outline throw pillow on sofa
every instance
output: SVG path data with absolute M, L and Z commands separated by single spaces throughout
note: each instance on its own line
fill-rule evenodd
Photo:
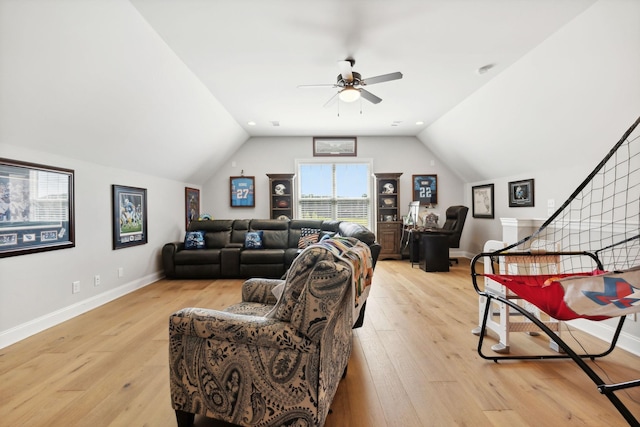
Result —
M 263 231 L 259 230 L 261 231 L 247 232 L 245 238 L 245 248 L 252 249 L 263 249 Z
M 298 243 L 298 249 L 304 249 L 310 245 L 319 241 L 320 229 L 301 227 L 300 237 Z
M 205 242 L 204 231 L 192 231 L 186 233 L 185 237 L 184 246 L 185 244 L 185 249 L 189 250 L 194 249 L 205 249 Z

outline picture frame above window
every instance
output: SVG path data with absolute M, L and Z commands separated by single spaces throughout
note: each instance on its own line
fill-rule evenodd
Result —
M 0 258 L 75 247 L 74 199 L 74 170 L 14 160 L 0 158 Z
M 508 183 L 509 207 L 534 207 L 534 179 L 525 179 L 527 180 L 513 181 Z
M 192 188 L 185 187 L 185 229 L 188 230 L 189 224 L 194 220 L 198 220 L 200 213 L 200 190 Z
M 437 205 L 437 175 L 433 174 L 422 174 L 420 175 L 412 175 L 413 191 L 413 201 L 419 201 L 422 206 Z
M 472 216 L 475 218 L 484 218 L 493 219 L 495 215 L 494 212 L 494 184 L 485 184 L 472 187 Z
M 255 207 L 255 176 L 230 176 L 230 207 Z
M 357 156 L 357 137 L 313 137 L 313 157 L 332 156 L 342 156 L 353 157 Z
M 112 244 L 114 250 L 140 245 L 146 244 L 148 240 L 147 225 L 147 189 L 117 185 L 112 185 L 112 220 L 113 240 Z

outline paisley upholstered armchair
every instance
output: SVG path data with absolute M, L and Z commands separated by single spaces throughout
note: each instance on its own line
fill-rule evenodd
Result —
M 170 317 L 170 379 L 172 403 L 180 427 L 193 425 L 194 413 L 242 426 L 323 426 L 341 377 L 345 372 L 352 347 L 351 332 L 353 321 L 354 290 L 351 264 L 336 256 L 328 249 L 318 244 L 305 249 L 294 261 L 285 280 L 251 279 L 243 284 L 243 302 L 221 311 L 188 307 L 175 313 Z M 277 301 L 272 290 L 278 284 L 284 289 Z

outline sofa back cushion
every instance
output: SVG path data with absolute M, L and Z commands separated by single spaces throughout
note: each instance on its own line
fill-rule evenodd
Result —
M 250 231 L 263 231 L 263 248 L 268 249 L 284 249 L 288 248 L 289 226 L 289 221 L 263 219 L 253 219 L 250 223 Z
M 223 247 L 230 242 L 232 226 L 234 222 L 233 220 L 194 220 L 189 225 L 189 231 L 203 231 L 204 233 L 205 245 L 207 249 L 218 249 Z
M 250 220 L 238 219 L 232 222 L 231 243 L 240 244 L 244 245 L 246 232 L 249 231 Z

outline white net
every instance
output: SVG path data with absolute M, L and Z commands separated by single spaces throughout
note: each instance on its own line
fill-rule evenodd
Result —
M 588 271 L 599 268 L 609 271 L 625 270 L 640 265 L 640 130 L 638 118 L 611 150 L 567 200 L 535 233 L 504 249 L 513 252 L 532 250 L 532 241 L 543 240 L 546 244 L 567 255 L 562 255 L 562 271 L 566 273 Z M 595 255 L 596 259 L 578 255 L 573 256 L 568 253 L 580 253 L 585 252 Z

